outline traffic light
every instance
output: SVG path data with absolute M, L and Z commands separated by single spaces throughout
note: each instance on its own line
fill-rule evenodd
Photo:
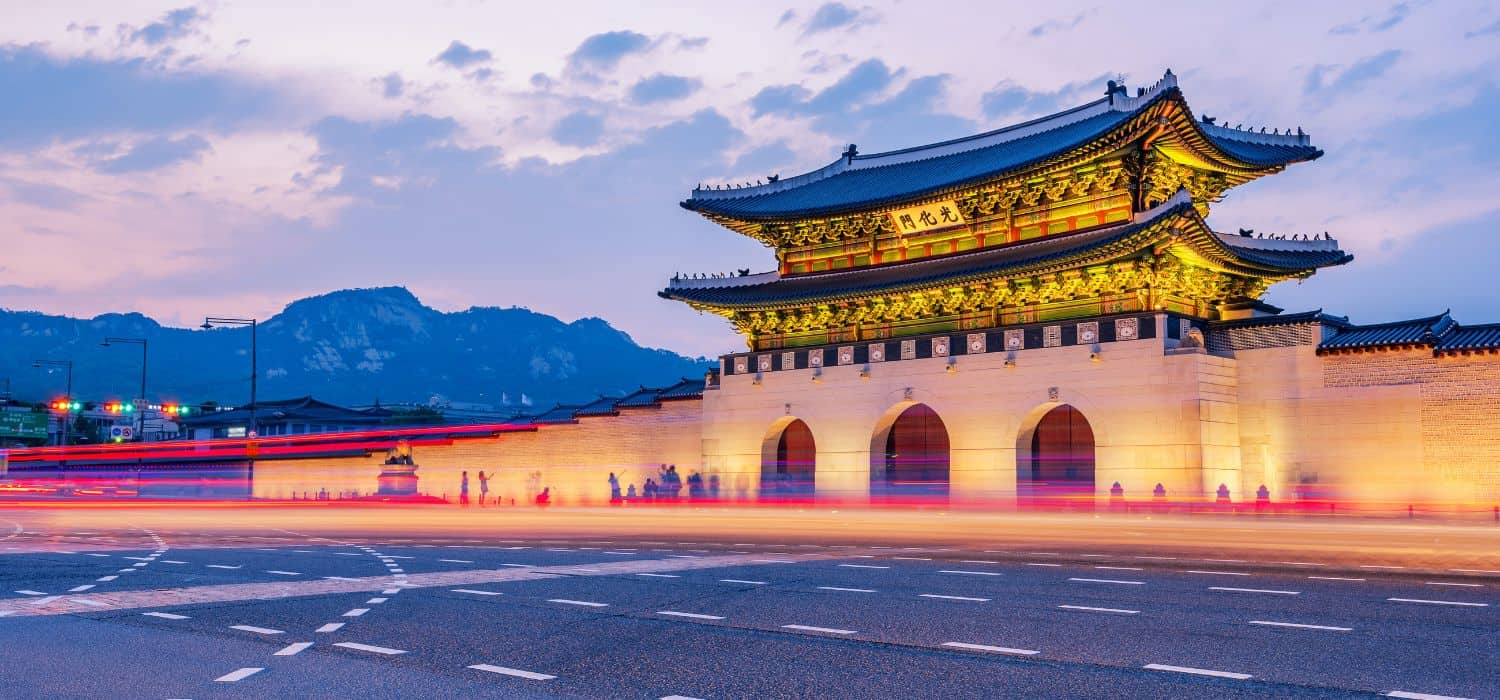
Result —
M 50 407 L 54 410 L 64 412 L 75 412 L 82 409 L 82 403 L 63 399 L 51 402 Z

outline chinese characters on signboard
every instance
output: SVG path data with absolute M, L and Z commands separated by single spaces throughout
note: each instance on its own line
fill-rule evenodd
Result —
M 890 213 L 895 230 L 902 234 L 918 233 L 963 224 L 965 222 L 954 201 L 947 200 L 901 209 Z

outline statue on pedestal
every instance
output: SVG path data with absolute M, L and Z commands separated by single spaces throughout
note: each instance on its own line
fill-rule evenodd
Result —
M 417 494 L 418 479 L 416 475 L 417 466 L 413 460 L 411 444 L 405 439 L 399 441 L 395 447 L 387 452 L 387 458 L 382 467 L 378 480 L 378 488 L 377 495 L 386 496 L 413 496 Z

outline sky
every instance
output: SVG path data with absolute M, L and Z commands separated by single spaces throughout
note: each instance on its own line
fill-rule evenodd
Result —
M 0 2 L 0 308 L 84 316 L 138 310 L 170 325 L 195 326 L 204 315 L 269 317 L 294 299 L 344 288 L 403 285 L 440 310 L 519 305 L 568 320 L 597 315 L 647 345 L 708 357 L 744 347 L 725 321 L 655 296 L 674 273 L 772 269 L 770 250 L 678 207 L 697 183 L 743 182 L 822 167 L 852 142 L 865 154 L 977 133 L 1091 101 L 1111 78 L 1146 86 L 1172 68 L 1192 109 L 1226 123 L 1306 130 L 1327 156 L 1232 190 L 1209 219 L 1218 229 L 1333 234 L 1356 262 L 1273 288 L 1267 299 L 1292 311 L 1320 308 L 1367 323 L 1452 310 L 1461 323 L 1500 322 L 1493 278 L 1500 267 L 1500 132 L 1500 4 L 1477 2 L 893 2 L 871 3 L 537 2 L 82 2 Z

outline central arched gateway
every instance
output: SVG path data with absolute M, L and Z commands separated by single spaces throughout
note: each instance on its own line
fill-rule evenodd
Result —
M 1043 505 L 1074 505 L 1091 509 L 1095 494 L 1095 442 L 1092 428 L 1081 412 L 1071 405 L 1058 404 L 1045 411 L 1029 430 L 1023 430 L 1018 439 L 1017 482 L 1017 498 L 1022 504 Z
M 871 458 L 871 496 L 874 501 L 946 501 L 949 491 L 950 448 L 947 430 L 941 418 L 926 404 L 913 403 L 894 408 L 878 426 L 872 443 Z
M 816 447 L 812 432 L 805 422 L 799 419 L 788 417 L 774 424 L 763 441 L 762 452 L 762 468 L 760 493 L 762 499 L 799 499 L 812 498 L 815 492 L 815 471 Z

